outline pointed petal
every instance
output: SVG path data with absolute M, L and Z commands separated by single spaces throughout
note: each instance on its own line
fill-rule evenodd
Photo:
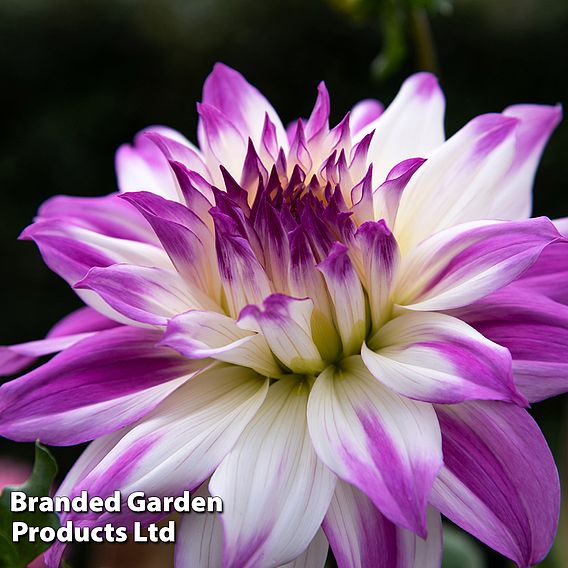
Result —
M 208 169 L 213 177 L 213 182 L 219 186 L 222 180 L 218 166 L 223 165 L 235 179 L 239 177 L 246 154 L 246 139 L 228 117 L 215 107 L 205 103 L 198 104 L 199 120 L 198 133 L 199 145 L 202 149 L 206 159 Z
M 335 243 L 326 259 L 318 265 L 318 269 L 323 273 L 335 310 L 335 319 L 342 341 L 344 355 L 350 355 L 358 352 L 367 332 L 366 311 L 364 293 L 358 276 L 348 255 L 348 250 L 346 246 L 340 243 Z
M 144 266 L 152 266 L 169 270 L 173 268 L 170 260 L 162 248 L 142 242 L 112 237 L 78 226 L 55 219 L 40 220 L 26 228 L 20 238 L 33 240 L 38 247 L 46 264 L 72 286 L 82 279 L 92 267 L 105 267 L 118 263 L 123 263 Z M 125 323 L 133 323 L 110 307 L 95 293 L 89 290 L 76 290 L 78 294 L 84 302 L 111 319 Z
M 259 149 L 266 117 L 268 117 L 273 126 L 277 146 L 287 150 L 287 137 L 283 126 L 276 112 L 265 97 L 239 73 L 233 69 L 221 63 L 217 63 L 205 82 L 203 90 L 203 102 L 214 107 L 223 113 L 238 129 L 245 140 L 251 138 L 255 146 Z
M 441 403 L 455 403 L 470 399 L 504 400 L 521 404 L 527 403 L 516 389 L 513 379 L 511 355 L 507 349 L 490 341 L 465 323 L 448 315 L 424 312 L 405 313 L 388 322 L 369 343 L 371 349 L 365 344 L 362 350 L 363 361 L 376 379 L 399 394 L 418 400 Z
M 137 134 L 134 141 L 134 145 L 124 144 L 118 148 L 115 158 L 115 165 L 119 188 L 122 193 L 132 191 L 148 191 L 176 201 L 181 201 L 181 196 L 166 158 L 155 143 L 144 134 L 150 132 L 166 133 L 179 139 L 185 140 L 181 135 L 163 127 L 150 127 Z
M 272 291 L 271 286 L 265 271 L 259 262 L 248 240 L 236 233 L 232 220 L 223 214 L 215 214 L 216 244 L 217 260 L 221 277 L 223 283 L 230 315 L 236 317 L 246 305 L 262 303 L 263 299 L 270 295 Z
M 539 428 L 526 411 L 516 406 L 500 402 L 483 401 L 477 402 L 469 401 L 456 406 L 445 405 L 437 407 L 443 439 L 444 467 L 434 485 L 431 502 L 441 513 L 491 547 L 514 561 L 523 568 L 537 564 L 546 556 L 553 542 L 558 522 L 560 489 L 555 463 Z
M 392 284 L 399 266 L 400 256 L 396 240 L 383 220 L 376 222 L 367 222 L 360 226 L 356 234 L 356 240 L 360 248 L 363 265 L 364 284 L 369 300 L 373 333 L 377 331 L 388 318 L 390 308 L 389 303 Z
M 441 231 L 423 242 L 403 259 L 398 281 L 394 287 L 395 293 L 394 302 L 413 310 L 444 310 L 467 305 L 510 283 L 535 262 L 544 248 L 551 243 L 562 239 L 552 223 L 547 218 L 542 217 L 521 221 L 508 221 L 504 222 L 484 221 L 466 223 Z
M 306 423 L 306 410 L 309 388 L 296 377 L 289 377 L 278 381 L 271 386 L 266 401 L 244 432 L 234 448 L 216 470 L 209 485 L 210 491 L 223 499 L 225 509 L 221 518 L 225 536 L 224 567 L 229 568 L 250 568 L 256 566 L 275 567 L 293 560 L 305 550 L 317 532 L 327 509 L 335 487 L 335 477 L 318 459 L 311 444 Z
M 353 137 L 359 140 L 362 139 L 367 132 L 367 126 L 375 121 L 384 112 L 384 106 L 379 101 L 372 99 L 366 99 L 357 103 L 350 111 L 350 121 L 351 133 Z
M 170 393 L 205 365 L 200 362 L 188 361 L 167 347 L 155 347 L 161 335 L 153 331 L 121 327 L 100 332 L 70 347 L 42 366 L 15 380 L 4 384 L 0 389 L 0 430 L 3 436 L 19 441 L 41 440 L 46 443 L 56 445 L 78 444 L 113 431 L 133 422 L 148 412 Z
M 358 138 L 375 130 L 369 150 L 369 157 L 373 164 L 373 183 L 375 187 L 386 179 L 387 173 L 398 163 L 407 158 L 427 157 L 436 148 L 444 142 L 444 118 L 445 100 L 435 77 L 427 73 L 419 73 L 412 76 L 404 82 L 397 96 L 381 115 L 359 132 Z
M 185 356 L 191 358 L 203 358 L 210 357 L 225 362 L 252 368 L 264 376 L 278 377 L 282 372 L 275 360 L 263 336 L 240 328 L 233 319 L 219 313 L 199 311 L 190 311 L 172 319 L 169 323 L 161 344 L 170 346 Z
M 135 206 L 146 219 L 154 231 L 164 249 L 170 258 L 176 269 L 194 291 L 195 296 L 202 297 L 201 303 L 213 309 L 220 299 L 220 281 L 216 262 L 210 253 L 214 243 L 213 233 L 197 214 L 181 204 L 160 197 L 147 192 L 132 192 L 122 196 Z
M 532 209 L 532 191 L 535 174 L 545 146 L 551 134 L 560 121 L 562 116 L 561 106 L 529 105 L 516 105 L 506 108 L 502 115 L 516 118 L 520 121 L 516 131 L 516 139 L 515 158 L 500 187 L 497 199 L 493 205 L 490 218 L 511 219 L 522 219 L 530 217 Z
M 312 440 L 319 457 L 342 479 L 354 485 L 366 494 L 381 511 L 391 521 L 422 536 L 426 536 L 426 516 L 427 500 L 435 477 L 442 463 L 440 432 L 435 414 L 431 405 L 401 397 L 381 385 L 368 371 L 359 357 L 351 357 L 343 361 L 342 370 L 330 367 L 318 376 L 311 393 L 308 408 L 308 421 Z
M 380 219 L 384 219 L 389 227 L 394 227 L 401 198 L 404 190 L 412 177 L 416 172 L 426 161 L 424 158 L 411 158 L 401 162 L 394 167 L 389 173 L 386 180 L 373 193 L 375 218 Z
M 496 218 L 490 212 L 503 178 L 513 162 L 515 150 L 515 130 L 518 124 L 518 119 L 497 114 L 488 114 L 476 117 L 440 147 L 412 177 L 402 195 L 394 231 L 401 248 L 408 250 L 435 232 L 457 224 L 475 220 Z
M 141 137 L 150 140 L 160 151 L 168 162 L 174 161 L 182 164 L 190 170 L 195 172 L 207 179 L 210 179 L 210 175 L 201 152 L 187 140 L 181 141 L 173 138 L 165 133 L 157 131 L 150 131 L 141 133 Z M 134 190 L 137 191 L 142 190 L 142 187 Z
M 280 361 L 295 373 L 308 374 L 319 372 L 325 367 L 324 363 L 312 337 L 312 331 L 311 320 L 313 312 L 313 302 L 310 298 L 300 299 L 293 298 L 280 294 L 273 294 L 264 300 L 262 309 L 256 305 L 248 305 L 241 312 L 238 323 L 243 329 L 257 330 L 261 331 L 271 350 Z
M 442 560 L 442 527 L 440 514 L 430 506 L 427 514 L 428 536 L 425 540 L 410 532 L 397 526 L 384 517 L 368 498 L 356 488 L 342 481 L 338 481 L 331 504 L 323 524 L 324 531 L 329 540 L 339 568 L 439 568 Z
M 324 82 L 320 82 L 318 86 L 318 94 L 317 99 L 309 119 L 306 124 L 305 129 L 306 138 L 309 142 L 313 138 L 319 135 L 326 134 L 329 130 L 330 98 Z

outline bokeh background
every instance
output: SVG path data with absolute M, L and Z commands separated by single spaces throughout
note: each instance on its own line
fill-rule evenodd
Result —
M 2 265 L 0 345 L 43 337 L 52 324 L 80 304 L 65 283 L 46 268 L 33 244 L 15 241 L 19 233 L 31 221 L 40 203 L 54 194 L 102 195 L 116 190 L 113 162 L 115 148 L 149 124 L 167 124 L 195 139 L 196 123 L 195 101 L 200 99 L 202 82 L 216 60 L 236 67 L 271 100 L 285 121 L 309 114 L 319 80 L 324 79 L 332 96 L 332 118 L 338 121 L 359 98 L 376 97 L 388 104 L 407 74 L 425 68 L 436 68 L 447 97 L 446 131 L 449 135 L 478 113 L 501 110 L 513 102 L 568 103 L 568 2 L 563 0 L 185 0 L 0 0 L 0 106 L 2 134 L 0 138 L 0 241 Z M 535 184 L 535 213 L 555 217 L 568 216 L 568 125 L 562 124 L 555 133 L 545 153 Z M 532 411 L 549 440 L 563 476 L 563 488 L 567 488 L 568 397 L 537 404 Z M 568 532 L 564 520 L 554 550 L 543 566 L 555 568 L 568 567 Z M 0 455 L 25 462 L 32 459 L 33 447 L 1 440 Z M 63 475 L 81 448 L 53 449 Z M 510 566 L 504 559 L 480 546 L 483 565 L 490 567 Z M 73 566 L 93 566 L 97 551 L 82 549 L 77 554 Z M 471 566 L 480 566 L 470 553 Z M 139 558 L 129 565 L 143 566 Z M 129 563 L 123 558 L 118 565 L 126 567 Z

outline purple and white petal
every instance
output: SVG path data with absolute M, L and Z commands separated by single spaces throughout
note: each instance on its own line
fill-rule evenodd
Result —
M 100 332 L 73 345 L 40 367 L 19 378 L 0 386 L 0 431 L 3 436 L 19 441 L 32 441 L 39 438 L 46 443 L 56 445 L 73 445 L 98 437 L 128 425 L 149 412 L 163 399 L 207 364 L 207 362 L 186 360 L 168 347 L 155 347 L 161 335 L 155 331 L 121 327 Z
M 113 435 L 111 445 L 97 462 L 78 475 L 71 470 L 71 481 L 64 481 L 65 494 L 72 495 L 86 489 L 90 495 L 107 496 L 120 489 L 124 502 L 133 491 L 142 491 L 146 494 L 160 497 L 181 495 L 184 490 L 194 491 L 207 479 L 231 449 L 266 397 L 269 381 L 251 370 L 223 364 L 215 365 L 192 378 L 175 391 L 141 420 Z M 107 512 L 78 515 L 77 520 L 101 524 L 108 522 L 118 524 L 137 516 L 124 505 L 120 513 Z
M 169 319 L 190 309 L 205 309 L 214 310 L 219 309 L 215 303 L 197 288 L 191 289 L 176 271 L 122 264 L 117 264 L 104 268 L 92 268 L 83 279 L 76 284 L 73 288 L 92 290 L 114 309 L 131 320 L 152 326 L 165 326 Z
M 369 372 L 358 355 L 343 360 L 340 368 L 330 367 L 318 376 L 311 392 L 308 408 L 308 421 L 312 440 L 319 457 L 342 479 L 354 485 L 369 497 L 384 515 L 393 522 L 425 538 L 427 530 L 426 515 L 427 501 L 435 478 L 442 464 L 440 429 L 432 405 L 402 397 L 383 386 Z
M 424 158 L 409 158 L 397 164 L 393 168 L 388 174 L 386 179 L 373 193 L 375 219 L 384 219 L 389 227 L 395 227 L 397 214 L 403 192 L 412 177 L 416 172 L 426 161 Z
M 507 349 L 491 341 L 461 320 L 444 314 L 424 312 L 405 313 L 389 322 L 362 348 L 362 359 L 376 379 L 399 394 L 418 400 L 435 403 L 455 403 L 470 399 L 504 400 L 524 405 L 527 401 L 517 390 L 513 379 L 511 355 Z
M 442 514 L 489 546 L 511 559 L 521 568 L 527 568 L 542 561 L 547 554 L 555 538 L 560 506 L 560 490 L 557 470 L 552 456 L 544 438 L 537 425 L 526 411 L 514 405 L 501 402 L 484 401 L 476 402 L 469 401 L 458 405 L 443 405 L 436 408 L 442 431 L 444 466 L 434 484 L 430 501 Z
M 439 568 L 441 564 L 443 534 L 440 514 L 430 506 L 427 513 L 427 525 L 428 535 L 425 540 L 415 534 L 397 526 L 383 516 L 367 496 L 350 484 L 338 480 L 333 498 L 323 524 L 323 528 L 329 541 L 339 568 Z
M 499 218 L 490 214 L 503 179 L 514 160 L 515 150 L 515 131 L 519 121 L 515 118 L 497 114 L 487 114 L 475 118 L 439 148 L 412 177 L 404 189 L 398 210 L 394 232 L 402 249 L 407 251 L 434 233 L 451 226 L 475 220 Z
M 262 308 L 252 304 L 245 307 L 239 315 L 238 325 L 244 329 L 261 332 L 274 355 L 287 367 L 294 373 L 307 374 L 317 373 L 325 368 L 325 364 L 313 340 L 312 326 L 313 302 L 310 298 L 300 299 L 292 298 L 282 294 L 272 294 L 264 300 Z
M 103 316 L 91 308 L 82 307 L 68 315 L 52 327 L 45 339 L 26 342 L 8 346 L 0 346 L 0 376 L 7 376 L 17 373 L 34 362 L 36 358 L 58 352 L 99 331 L 116 327 L 118 323 Z
M 373 183 L 375 187 L 386 179 L 387 174 L 396 164 L 408 158 L 427 157 L 444 142 L 444 120 L 445 100 L 436 78 L 428 73 L 419 73 L 412 76 L 404 82 L 397 96 L 379 117 L 359 131 L 356 141 L 374 130 L 369 151 L 369 160 L 373 165 Z
M 223 166 L 236 180 L 240 176 L 247 149 L 246 138 L 225 114 L 215 107 L 202 102 L 198 106 L 199 118 L 198 133 L 199 145 L 203 152 L 214 183 L 222 188 L 222 177 L 219 166 Z
M 214 213 L 216 233 L 216 239 L 215 243 L 220 276 L 224 286 L 229 315 L 236 318 L 240 312 L 247 304 L 259 304 L 272 293 L 272 287 L 264 269 L 258 260 L 251 246 L 249 240 L 237 234 L 232 220 L 227 215 L 220 213 Z
M 390 316 L 390 299 L 392 286 L 400 261 L 400 255 L 396 240 L 383 220 L 375 222 L 367 222 L 360 226 L 355 237 L 360 248 L 363 268 L 362 279 L 368 296 L 372 323 L 371 332 L 375 333 Z
M 532 265 L 546 246 L 563 239 L 550 221 L 545 216 L 524 221 L 482 221 L 467 223 L 441 231 L 427 239 L 411 251 L 402 261 L 398 279 L 394 287 L 394 302 L 414 310 L 443 310 L 467 305 L 510 283 Z
M 96 232 L 112 237 L 155 244 L 156 238 L 148 224 L 144 219 L 134 208 L 120 200 L 118 194 L 111 194 L 106 196 L 98 197 L 55 196 L 43 203 L 38 212 L 36 220 L 57 220 L 63 223 L 77 225 Z
M 160 151 L 168 162 L 177 162 L 182 164 L 190 170 L 195 172 L 206 179 L 210 179 L 211 176 L 205 163 L 204 158 L 200 151 L 186 139 L 177 139 L 169 134 L 171 132 L 155 130 L 143 131 L 140 137 L 150 140 Z
M 550 298 L 563 304 L 568 305 L 568 287 L 566 283 L 568 280 L 568 242 L 560 242 L 549 245 L 544 249 L 536 262 L 525 272 L 521 276 L 517 282 L 521 286 L 536 293 L 541 293 Z M 568 230 L 563 230 L 562 225 L 555 221 L 554 224 L 564 236 L 568 236 Z
M 502 111 L 504 116 L 512 117 L 519 120 L 515 133 L 516 143 L 514 160 L 502 181 L 496 199 L 488 216 L 489 218 L 510 219 L 522 219 L 530 217 L 532 210 L 532 193 L 534 177 L 545 146 L 553 131 L 562 118 L 562 110 L 560 105 L 555 106 L 535 105 L 514 105 Z
M 266 98 L 239 73 L 233 69 L 221 63 L 216 63 L 212 72 L 205 81 L 203 89 L 203 103 L 214 107 L 224 114 L 235 126 L 245 140 L 250 138 L 256 147 L 259 148 L 267 116 L 273 127 L 276 147 L 286 150 L 288 146 L 286 134 L 280 118 Z
M 220 313 L 193 310 L 177 316 L 170 321 L 161 343 L 171 347 L 183 355 L 191 359 L 212 358 L 225 362 L 252 368 L 262 375 L 273 377 L 281 376 L 282 371 L 275 360 L 263 335 L 245 330 L 237 326 L 236 321 Z
M 133 191 L 148 191 L 176 201 L 182 201 L 181 193 L 166 158 L 160 149 L 146 134 L 152 132 L 164 135 L 188 145 L 191 145 L 182 135 L 164 127 L 157 126 L 148 128 L 137 134 L 134 140 L 134 145 L 124 144 L 118 148 L 115 157 L 115 166 L 119 190 L 123 193 Z
M 568 362 L 565 355 L 568 350 L 568 306 L 556 302 L 540 294 L 527 290 L 515 283 L 469 306 L 454 311 L 456 316 L 463 319 L 489 339 L 507 348 L 513 358 L 513 375 L 519 391 L 531 402 L 536 402 L 568 391 Z
M 357 103 L 350 111 L 350 127 L 353 138 L 358 140 L 362 139 L 361 132 L 370 124 L 380 117 L 384 110 L 384 106 L 377 100 L 373 99 L 366 99 Z
M 298 557 L 308 546 L 316 534 L 327 510 L 335 487 L 335 476 L 318 459 L 311 443 L 307 425 L 306 416 L 309 388 L 299 377 L 289 376 L 278 381 L 271 386 L 265 402 L 243 433 L 235 446 L 213 474 L 209 487 L 211 493 L 223 499 L 224 511 L 221 517 L 225 535 L 224 568 L 277 567 Z
M 319 264 L 318 268 L 323 274 L 335 311 L 335 320 L 343 345 L 343 354 L 347 356 L 358 352 L 367 332 L 366 310 L 364 292 L 360 280 L 348 255 L 348 248 L 340 243 L 335 243 L 326 259 Z

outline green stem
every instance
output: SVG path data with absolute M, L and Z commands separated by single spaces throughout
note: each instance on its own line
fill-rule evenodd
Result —
M 439 69 L 437 56 L 427 12 L 425 8 L 417 7 L 412 7 L 409 11 L 409 25 L 411 34 L 414 40 L 418 63 L 421 70 L 438 74 Z

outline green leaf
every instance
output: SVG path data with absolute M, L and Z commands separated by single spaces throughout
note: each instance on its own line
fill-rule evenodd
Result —
M 25 538 L 16 543 L 12 542 L 12 524 L 17 521 L 25 522 L 28 526 L 43 527 L 52 527 L 56 529 L 60 526 L 58 516 L 53 513 L 30 512 L 12 513 L 10 509 L 10 494 L 14 491 L 24 491 L 27 495 L 40 497 L 49 495 L 49 491 L 57 471 L 57 465 L 49 450 L 36 441 L 34 469 L 31 476 L 26 483 L 20 486 L 6 486 L 0 497 L 0 566 L 7 568 L 24 568 L 34 559 L 50 547 L 50 543 L 45 543 L 36 538 L 36 542 L 30 542 Z
M 466 533 L 451 526 L 445 524 L 444 529 L 444 553 L 443 557 L 442 568 L 485 568 L 485 563 L 483 555 L 475 540 Z

